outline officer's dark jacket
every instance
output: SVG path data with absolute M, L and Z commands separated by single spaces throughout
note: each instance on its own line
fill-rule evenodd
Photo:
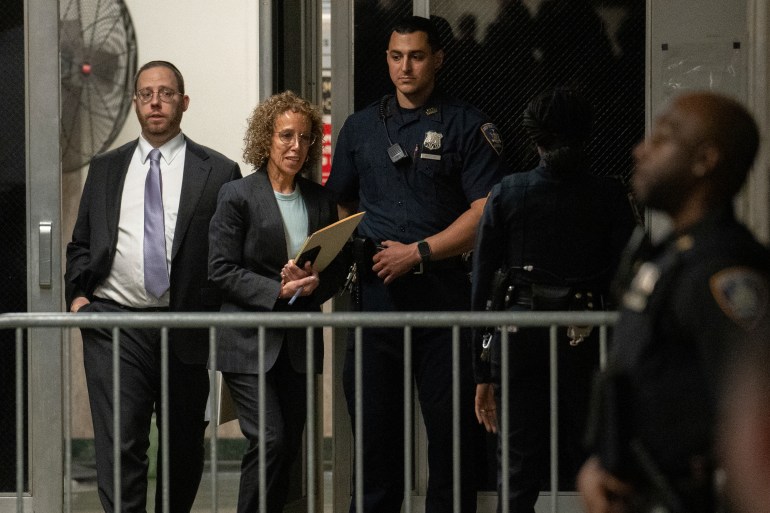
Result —
M 767 319 L 770 269 L 770 253 L 735 219 L 731 208 L 727 205 L 684 232 L 673 235 L 657 246 L 641 251 L 630 267 L 620 307 L 620 317 L 615 329 L 610 360 L 594 425 L 594 448 L 607 469 L 645 489 L 653 478 L 662 478 L 673 491 L 684 509 L 711 511 L 715 506 L 709 491 L 713 482 L 714 438 L 717 399 L 720 393 L 722 373 L 748 332 Z
M 520 278 L 531 282 L 555 284 L 589 282 L 592 289 L 606 292 L 617 267 L 620 256 L 634 226 L 634 219 L 626 191 L 620 182 L 611 178 L 591 175 L 578 169 L 568 173 L 557 174 L 542 162 L 537 168 L 505 177 L 491 192 L 478 230 L 473 263 L 473 310 L 484 310 L 493 274 L 499 268 L 522 268 L 533 265 L 534 272 L 521 271 Z M 477 382 L 488 378 L 488 366 L 477 365 Z M 480 350 L 476 347 L 477 358 Z

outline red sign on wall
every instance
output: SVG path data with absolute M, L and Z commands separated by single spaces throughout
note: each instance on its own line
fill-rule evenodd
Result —
M 322 146 L 322 168 L 321 185 L 325 184 L 330 174 L 331 168 L 331 162 L 332 154 L 331 150 L 332 146 L 331 135 L 331 125 L 330 121 L 331 117 L 324 115 L 323 118 L 323 132 L 324 134 Z

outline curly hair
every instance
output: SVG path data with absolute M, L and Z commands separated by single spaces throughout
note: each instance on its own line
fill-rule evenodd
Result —
M 248 126 L 244 138 L 243 160 L 259 170 L 269 158 L 276 118 L 287 111 L 303 114 L 311 121 L 311 131 L 316 137 L 315 143 L 308 149 L 308 158 L 301 171 L 306 172 L 321 159 L 323 134 L 323 123 L 318 107 L 288 90 L 269 97 L 256 106 L 248 120 Z

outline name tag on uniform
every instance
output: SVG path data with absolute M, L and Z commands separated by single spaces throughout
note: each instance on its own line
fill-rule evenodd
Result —
M 441 160 L 441 156 L 440 154 L 422 153 L 421 152 L 420 157 L 420 158 L 424 159 L 437 160 Z

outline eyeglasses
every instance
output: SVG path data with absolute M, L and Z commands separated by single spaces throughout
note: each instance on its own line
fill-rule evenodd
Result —
M 182 93 L 166 88 L 161 88 L 154 92 L 151 88 L 146 88 L 136 92 L 135 96 L 143 103 L 149 103 L 153 98 L 156 93 L 157 93 L 160 100 L 165 103 L 170 103 L 176 95 L 181 95 Z
M 311 133 L 312 134 L 299 133 L 298 135 L 296 132 L 289 130 L 284 130 L 286 131 L 276 132 L 281 142 L 285 145 L 292 145 L 296 138 L 298 138 L 299 144 L 307 147 L 311 146 L 315 143 L 316 139 L 316 135 Z

